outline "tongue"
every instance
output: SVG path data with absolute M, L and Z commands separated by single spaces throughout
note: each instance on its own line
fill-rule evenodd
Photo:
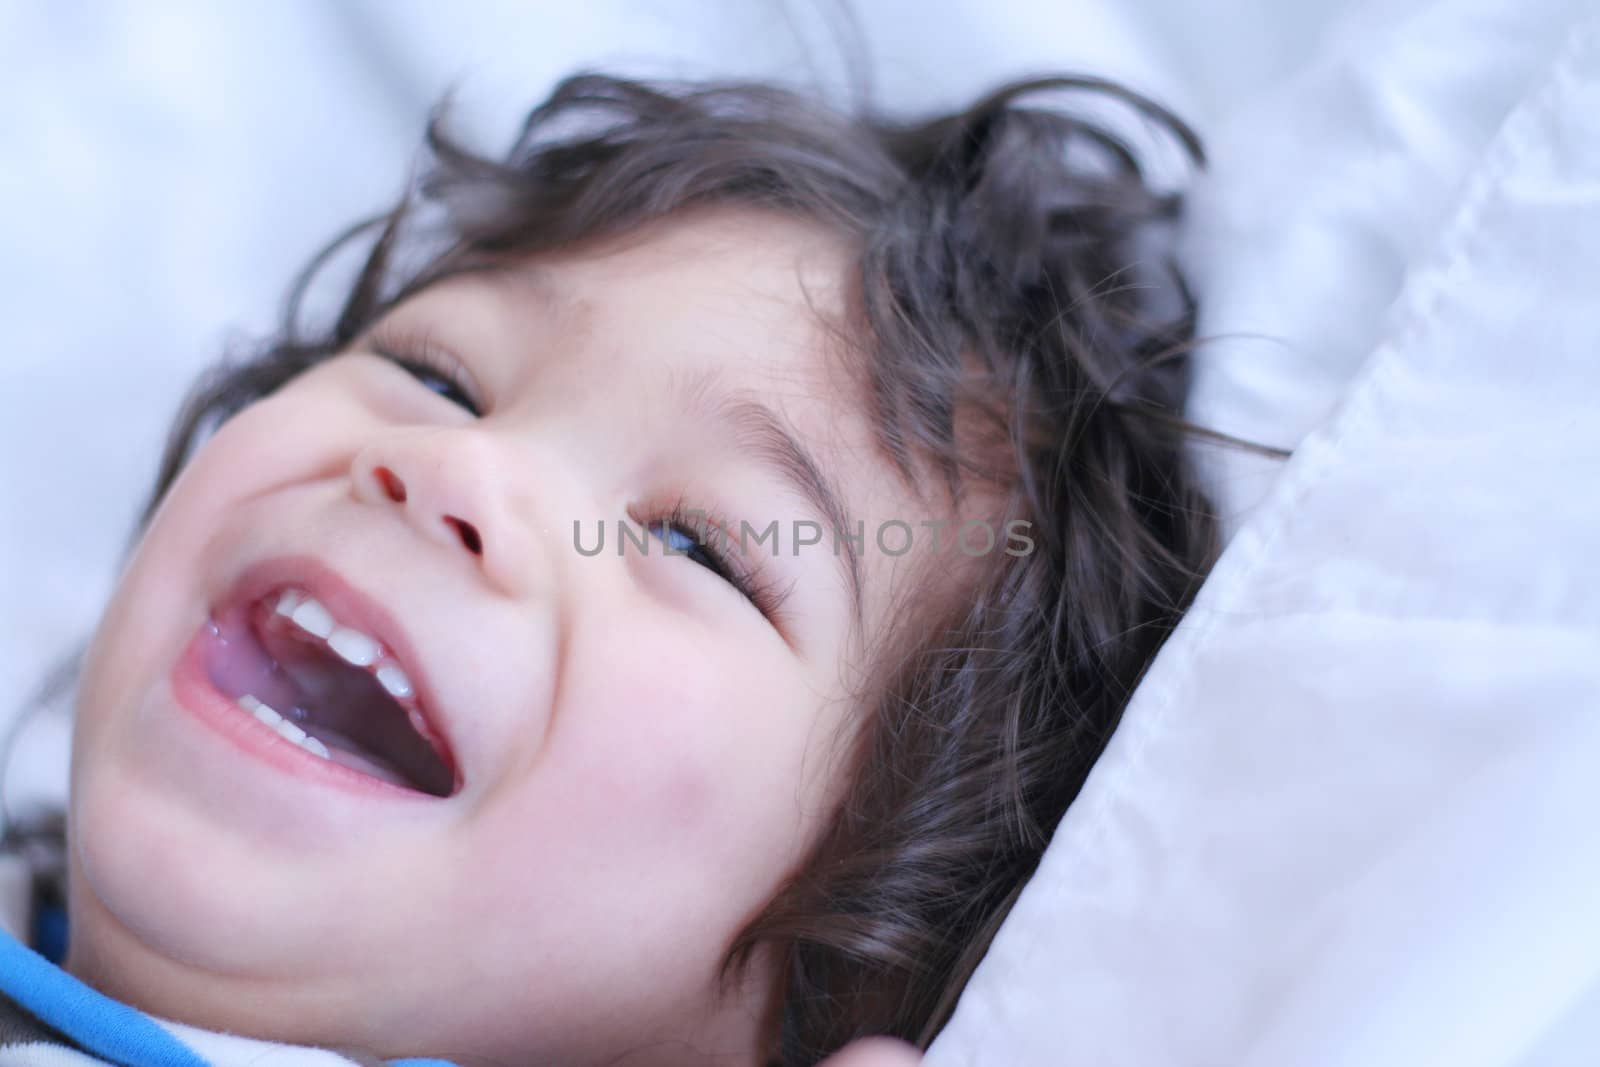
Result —
M 415 788 L 414 783 L 387 761 L 363 748 L 356 742 L 330 728 L 307 721 L 304 709 L 296 708 L 291 712 L 279 712 L 285 717 L 325 744 L 329 752 L 329 759 L 333 762 L 407 788 Z
M 320 641 L 302 634 L 293 625 L 268 625 L 258 637 L 296 692 L 290 710 L 279 713 L 324 743 L 335 761 L 395 783 L 429 792 L 448 786 L 448 782 L 418 779 L 416 775 L 442 768 L 410 724 L 406 714 L 367 670 L 347 664 Z

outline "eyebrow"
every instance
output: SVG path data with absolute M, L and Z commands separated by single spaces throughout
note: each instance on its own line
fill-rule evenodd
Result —
M 837 485 L 778 413 L 746 390 L 716 388 L 720 373 L 714 369 L 674 380 L 680 402 L 688 414 L 720 422 L 731 430 L 736 448 L 776 474 L 803 497 L 834 531 L 835 559 L 839 560 L 849 590 L 852 615 L 859 628 L 862 608 L 862 580 L 860 560 L 854 540 L 846 535 L 842 557 L 837 545 L 848 520 Z

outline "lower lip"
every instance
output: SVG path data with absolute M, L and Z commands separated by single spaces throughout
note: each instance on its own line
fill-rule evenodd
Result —
M 169 678 L 175 701 L 244 754 L 302 781 L 325 785 L 357 796 L 415 803 L 442 799 L 430 794 L 402 787 L 319 757 L 283 737 L 242 708 L 212 683 L 205 663 L 209 618 L 180 656 Z

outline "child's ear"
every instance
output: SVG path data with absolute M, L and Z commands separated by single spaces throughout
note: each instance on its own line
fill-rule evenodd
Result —
M 818 1067 L 916 1067 L 922 1063 L 922 1053 L 912 1045 L 894 1038 L 880 1036 L 857 1040 L 819 1063 Z

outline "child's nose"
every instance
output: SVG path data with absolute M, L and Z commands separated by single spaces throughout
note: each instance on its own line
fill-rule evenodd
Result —
M 473 525 L 468 521 L 452 515 L 444 515 L 444 522 L 455 529 L 463 543 L 472 554 L 481 556 L 483 551 L 481 536 Z M 403 481 L 387 466 L 377 466 L 374 471 L 375 475 L 390 499 L 398 503 L 404 503 L 407 499 L 407 493 Z
M 352 494 L 359 500 L 388 509 L 432 543 L 467 553 L 481 576 L 501 594 L 518 600 L 531 592 L 528 583 L 539 581 L 541 553 L 529 525 L 533 517 L 492 445 L 468 433 L 437 429 L 422 433 L 398 433 L 360 449 L 350 470 Z

